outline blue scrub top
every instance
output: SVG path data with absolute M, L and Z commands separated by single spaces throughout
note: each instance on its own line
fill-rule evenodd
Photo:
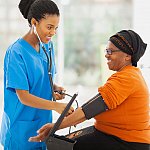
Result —
M 4 111 L 2 119 L 1 131 L 0 138 L 1 142 L 5 149 L 14 150 L 34 150 L 45 146 L 45 143 L 41 142 L 41 143 L 28 142 L 29 137 L 37 135 L 37 130 L 43 125 L 49 122 L 52 122 L 52 111 L 33 108 L 25 105 L 21 103 L 17 96 L 15 89 L 27 90 L 34 95 L 48 100 L 52 100 L 52 93 L 48 73 L 47 63 L 47 59 L 45 54 L 41 46 L 39 54 L 28 42 L 21 38 L 17 40 L 14 44 L 10 46 L 6 52 L 4 63 Z M 52 42 L 44 45 L 48 53 L 48 49 L 51 48 L 52 64 L 52 69 L 51 71 L 53 76 L 55 73 L 55 67 L 54 52 Z

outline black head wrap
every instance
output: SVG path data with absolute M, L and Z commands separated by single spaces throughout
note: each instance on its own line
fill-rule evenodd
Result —
M 135 32 L 131 30 L 123 30 L 110 37 L 109 41 L 110 41 L 118 48 L 122 51 L 130 55 L 131 55 L 131 59 L 132 63 L 133 66 L 137 67 L 137 63 L 141 57 L 142 57 L 145 52 L 147 45 L 148 44 L 145 44 L 139 35 Z

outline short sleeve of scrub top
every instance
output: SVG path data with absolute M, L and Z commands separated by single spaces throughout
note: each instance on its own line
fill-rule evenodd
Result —
M 12 87 L 11 88 L 26 90 L 29 90 L 29 88 L 27 76 L 25 65 L 20 54 L 19 55 L 19 50 L 15 51 L 9 50 L 11 51 L 8 51 L 6 55 L 7 57 L 6 56 L 7 62 L 6 60 L 4 61 L 8 63 L 5 65 L 7 65 L 6 69 L 8 69 L 3 71 L 6 71 L 6 88 Z

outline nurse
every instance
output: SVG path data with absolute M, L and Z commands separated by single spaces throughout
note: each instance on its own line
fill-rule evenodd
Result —
M 21 0 L 19 4 L 19 8 L 24 18 L 28 20 L 29 25 L 30 29 L 29 32 L 9 46 L 6 52 L 4 60 L 4 111 L 2 121 L 0 139 L 1 143 L 4 147 L 4 150 L 45 150 L 46 148 L 45 143 L 43 142 L 34 143 L 28 142 L 28 138 L 37 134 L 36 131 L 43 125 L 49 122 L 52 122 L 52 110 L 61 113 L 66 106 L 66 104 L 58 102 L 51 101 L 53 93 L 48 74 L 48 63 L 47 58 L 41 46 L 43 46 L 51 58 L 51 73 L 53 78 L 56 71 L 55 64 L 54 55 L 54 50 L 53 45 L 51 41 L 52 36 L 56 34 L 56 31 L 58 27 L 59 19 L 59 10 L 57 6 L 53 1 L 49 0 Z M 58 93 L 54 93 L 55 99 L 63 99 L 65 95 L 61 95 Z M 64 90 L 63 88 L 53 84 L 53 90 Z M 72 113 L 73 109 L 72 107 L 68 113 Z

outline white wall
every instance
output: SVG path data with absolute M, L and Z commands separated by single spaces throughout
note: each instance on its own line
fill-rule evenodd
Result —
M 143 67 L 142 71 L 145 78 L 148 84 L 148 85 L 150 89 L 150 1 L 148 0 L 143 0 L 145 1 L 139 0 L 133 0 L 134 5 L 132 6 L 134 7 L 133 10 L 133 27 L 136 32 L 139 33 L 144 41 L 145 42 L 148 44 L 147 49 L 145 53 L 145 54 L 140 61 L 139 65 L 143 65 Z

